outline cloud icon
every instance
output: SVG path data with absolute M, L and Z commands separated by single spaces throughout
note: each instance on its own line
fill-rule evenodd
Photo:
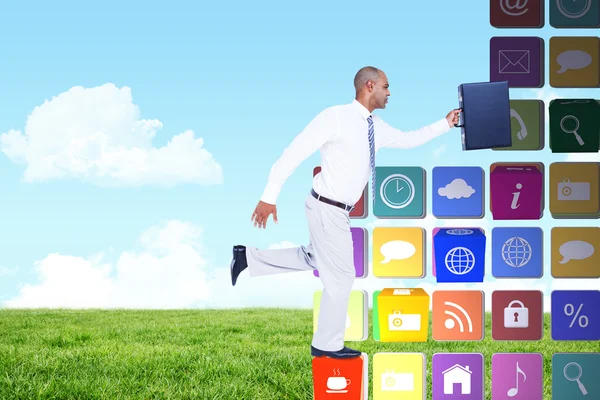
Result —
M 465 180 L 458 178 L 455 179 L 444 187 L 440 187 L 438 190 L 438 194 L 449 199 L 469 198 L 475 191 L 472 187 L 467 184 Z

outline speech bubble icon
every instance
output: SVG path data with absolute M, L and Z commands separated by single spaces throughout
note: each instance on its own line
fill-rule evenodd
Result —
M 584 68 L 588 66 L 592 63 L 592 59 L 591 55 L 583 51 L 579 50 L 569 50 L 558 54 L 557 61 L 561 68 L 557 73 L 563 73 L 570 69 L 580 69 Z
M 416 250 L 415 246 L 412 243 L 400 240 L 393 240 L 395 241 L 390 241 L 383 244 L 380 249 L 381 254 L 384 256 L 384 260 L 380 263 L 386 264 L 393 260 L 400 260 L 409 258 L 415 254 Z
M 587 258 L 594 254 L 594 247 L 590 243 L 583 241 L 577 240 L 566 242 L 560 246 L 559 251 L 563 258 L 559 263 L 564 264 L 571 260 L 582 260 Z

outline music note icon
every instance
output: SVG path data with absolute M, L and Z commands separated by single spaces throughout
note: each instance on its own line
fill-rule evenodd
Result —
M 525 382 L 527 378 L 526 374 L 525 373 L 519 366 L 518 361 L 516 364 L 516 387 L 512 388 L 508 390 L 507 394 L 509 397 L 513 397 L 517 395 L 519 391 L 519 374 L 520 372 L 523 376 L 523 382 Z
M 498 353 L 492 355 L 492 399 L 523 400 L 540 400 L 544 399 L 544 390 L 543 357 L 541 353 Z

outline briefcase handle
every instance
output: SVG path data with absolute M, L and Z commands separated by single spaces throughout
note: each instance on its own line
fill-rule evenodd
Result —
M 463 115 L 464 111 L 464 104 L 462 94 L 461 86 L 459 84 L 458 91 L 458 101 L 459 105 L 458 109 L 462 110 L 459 114 L 459 120 L 457 124 L 454 124 L 455 127 L 460 128 L 464 127 L 464 119 Z M 460 123 L 462 120 L 463 124 Z
M 461 106 L 462 110 L 459 114 L 459 122 L 458 124 L 454 124 L 455 127 L 460 128 L 464 127 L 464 119 L 463 115 L 464 111 L 464 107 L 463 109 Z M 463 124 L 459 123 L 462 121 L 463 121 Z

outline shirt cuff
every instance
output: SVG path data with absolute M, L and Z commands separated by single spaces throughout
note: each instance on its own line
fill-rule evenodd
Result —
M 276 204 L 276 200 L 278 196 L 281 189 L 281 187 L 271 182 L 268 182 L 264 190 L 261 200 L 262 201 L 266 203 L 274 205 Z

